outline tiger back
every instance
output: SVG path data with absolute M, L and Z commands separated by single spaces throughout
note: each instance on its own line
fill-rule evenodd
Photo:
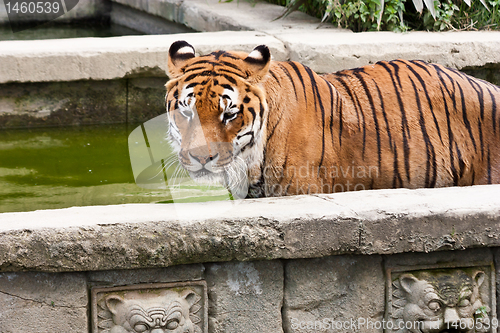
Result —
M 169 70 L 171 79 L 167 84 L 166 104 L 170 122 L 169 136 L 183 166 L 196 181 L 207 183 L 221 183 L 233 191 L 244 182 L 250 184 L 249 196 L 254 197 L 336 192 L 367 189 L 437 187 L 500 183 L 500 89 L 492 84 L 476 79 L 458 71 L 419 61 L 396 60 L 320 76 L 299 63 L 271 61 L 269 49 L 261 44 L 250 53 L 218 51 L 205 56 L 196 57 L 194 47 L 181 40 L 172 45 L 169 52 Z

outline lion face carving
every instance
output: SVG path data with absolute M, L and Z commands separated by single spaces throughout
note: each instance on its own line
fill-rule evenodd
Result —
M 196 314 L 200 308 L 198 304 L 201 297 L 189 288 L 180 292 L 169 290 L 165 290 L 158 293 L 148 293 L 137 291 L 126 292 L 126 298 L 116 294 L 107 296 L 105 300 L 106 306 L 112 315 L 112 325 L 108 333 L 201 333 L 201 329 L 196 324 L 201 320 Z
M 418 323 L 418 325 L 408 325 L 405 332 L 421 333 L 456 332 L 464 333 L 483 332 L 487 331 L 477 323 L 487 318 L 487 313 L 482 312 L 480 317 L 476 312 L 480 309 L 487 309 L 482 302 L 479 290 L 485 278 L 485 273 L 479 270 L 471 275 L 462 270 L 452 270 L 432 273 L 424 272 L 417 274 L 402 274 L 396 282 L 399 282 L 394 296 L 403 301 L 396 305 L 398 317 L 406 323 Z

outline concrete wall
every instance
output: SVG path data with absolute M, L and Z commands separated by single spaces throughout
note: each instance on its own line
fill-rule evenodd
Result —
M 420 276 L 428 271 L 455 276 L 457 271 L 481 273 L 481 282 L 475 291 L 490 320 L 497 318 L 497 283 L 500 272 L 500 185 L 424 190 L 392 190 L 366 191 L 326 195 L 238 201 L 229 210 L 220 203 L 192 204 L 144 204 L 98 207 L 85 207 L 0 215 L 0 331 L 4 333 L 19 332 L 103 332 L 107 330 L 93 330 L 95 320 L 100 321 L 107 316 L 91 317 L 95 311 L 100 311 L 96 290 L 145 289 L 174 282 L 177 289 L 183 284 L 202 283 L 206 290 L 207 317 L 201 316 L 211 332 L 243 333 L 264 332 L 384 332 L 382 323 L 397 319 L 398 283 L 402 276 Z M 339 322 L 345 325 L 337 330 L 327 327 Z

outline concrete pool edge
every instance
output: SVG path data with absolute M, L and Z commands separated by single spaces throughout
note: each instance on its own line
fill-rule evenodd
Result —
M 500 185 L 410 190 L 405 189 L 351 192 L 339 194 L 246 200 L 228 209 L 221 202 L 188 204 L 135 204 L 108 206 L 75 207 L 66 209 L 0 214 L 0 272 L 15 271 L 41 271 L 52 272 L 147 268 L 210 262 L 311 258 L 345 254 L 392 254 L 408 252 L 430 252 L 500 246 Z

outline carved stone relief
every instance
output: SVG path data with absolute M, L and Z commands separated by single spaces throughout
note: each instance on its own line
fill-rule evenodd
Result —
M 207 318 L 207 290 L 205 281 L 160 284 L 135 285 L 123 287 L 97 288 L 92 288 L 92 303 L 93 333 L 208 333 Z
M 388 296 L 388 303 L 386 307 L 386 332 L 409 333 L 430 333 L 449 332 L 478 333 L 495 332 L 498 325 L 496 315 L 495 284 L 493 270 L 488 265 L 483 267 L 443 268 L 393 272 L 389 271 Z

